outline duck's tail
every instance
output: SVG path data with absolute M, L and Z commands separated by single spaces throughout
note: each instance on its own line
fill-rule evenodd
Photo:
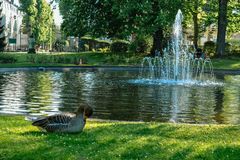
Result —
M 47 125 L 48 121 L 46 118 L 39 118 L 37 119 L 32 121 L 32 125 L 35 126 L 43 127 Z
M 27 116 L 25 116 L 25 120 L 27 121 L 31 121 L 32 122 L 36 121 L 39 117 Z

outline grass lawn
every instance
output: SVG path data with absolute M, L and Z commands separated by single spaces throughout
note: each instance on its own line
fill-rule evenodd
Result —
M 228 57 L 230 58 L 225 58 L 221 59 L 217 58 L 212 60 L 214 68 L 217 69 L 229 69 L 236 70 L 240 70 L 240 57 Z
M 80 53 L 50 53 L 46 54 L 44 53 L 36 54 L 16 53 L 12 53 L 0 54 L 0 68 L 25 67 L 29 67 L 50 66 L 79 66 L 79 62 L 81 61 L 82 63 L 81 65 L 99 66 L 104 65 L 112 65 L 117 66 L 122 65 L 120 66 L 129 65 L 138 65 L 140 64 L 143 57 L 142 55 L 138 55 L 122 53 L 117 54 L 111 53 L 89 52 L 82 52 Z M 12 60 L 13 58 L 15 62 L 9 63 L 7 62 Z
M 31 126 L 30 122 L 25 121 L 23 116 L 2 116 L 0 118 L 0 159 L 12 159 L 16 160 L 33 159 L 47 159 L 68 160 L 102 159 L 106 160 L 119 159 L 125 160 L 132 159 L 177 159 L 187 159 L 191 160 L 196 159 L 217 159 L 228 160 L 239 159 L 240 149 L 240 126 L 222 125 L 197 125 L 156 123 L 118 122 L 110 122 L 88 121 L 85 130 L 79 134 L 67 134 L 45 133 L 41 132 L 35 127 Z
M 125 53 L 120 53 L 116 54 L 112 53 L 88 52 L 83 52 L 81 53 L 53 53 L 43 54 L 45 53 L 36 54 L 16 53 L 0 54 L 0 63 L 0 68 L 4 68 L 27 67 L 36 67 L 57 66 L 61 67 L 66 66 L 79 66 L 79 60 L 83 63 L 80 65 L 99 66 L 104 66 L 108 65 L 117 66 L 140 66 L 144 55 L 140 55 Z M 221 59 L 215 58 L 217 59 L 212 59 L 214 69 L 219 69 L 240 70 L 240 57 L 227 57 Z M 5 63 L 1 62 L 3 58 L 6 62 L 10 58 L 15 58 L 16 61 L 12 63 Z M 6 59 L 7 56 L 7 60 Z

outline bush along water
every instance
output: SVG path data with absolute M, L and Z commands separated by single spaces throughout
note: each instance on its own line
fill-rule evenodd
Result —
M 208 41 L 204 43 L 204 50 L 207 55 L 211 57 L 214 57 L 215 56 L 216 48 L 216 44 L 212 41 Z
M 236 46 L 237 43 L 236 42 L 234 43 L 230 41 L 226 43 L 225 44 L 225 52 L 226 54 L 224 55 L 229 56 L 240 56 L 240 48 L 237 44 Z M 208 41 L 204 43 L 204 51 L 207 55 L 211 57 L 215 57 L 216 55 L 216 46 L 215 42 L 211 41 Z
M 79 42 L 79 51 L 94 51 L 92 50 L 96 51 L 96 50 L 98 51 L 104 48 L 109 48 L 111 44 L 109 41 L 105 40 L 96 39 L 92 37 L 84 36 L 86 37 L 82 37 Z
M 0 54 L 0 63 L 16 63 L 17 61 L 16 57 L 12 56 L 14 55 L 6 54 Z
M 124 40 L 117 40 L 113 41 L 110 48 L 111 52 L 118 53 L 126 53 L 128 50 L 129 46 L 129 42 Z
M 75 64 L 79 65 L 81 62 L 81 64 L 83 63 L 83 59 L 80 57 L 76 55 L 77 56 L 68 55 L 70 56 L 66 55 L 45 55 L 38 54 L 34 55 L 27 55 L 27 59 L 26 57 L 27 62 L 33 63 L 44 64 Z M 86 61 L 85 59 L 84 62 Z
M 152 38 L 145 36 L 139 36 L 135 38 L 136 39 L 132 41 L 129 47 L 129 51 L 135 53 L 146 53 L 150 52 L 151 48 L 153 44 L 152 43 Z

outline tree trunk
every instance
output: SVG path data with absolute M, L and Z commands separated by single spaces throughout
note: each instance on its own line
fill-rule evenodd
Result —
M 219 0 L 219 4 L 218 21 L 218 26 L 217 41 L 217 45 L 216 52 L 218 57 L 222 57 L 224 55 L 225 49 L 225 39 L 226 35 L 227 21 L 227 8 L 228 0 Z
M 195 49 L 199 48 L 198 47 L 198 42 L 199 32 L 198 19 L 198 15 L 195 11 L 195 13 L 193 13 L 193 17 L 194 27 L 194 43 L 193 41 Z
M 162 56 L 163 54 L 163 30 L 164 29 L 160 28 L 153 34 L 153 46 L 151 50 L 151 55 L 154 56 L 155 56 L 155 52 L 158 51 L 159 51 Z
M 192 10 L 193 21 L 194 25 L 194 39 L 193 41 L 195 49 L 199 48 L 198 47 L 199 30 L 198 18 L 198 14 L 199 0 L 194 0 L 194 10 Z

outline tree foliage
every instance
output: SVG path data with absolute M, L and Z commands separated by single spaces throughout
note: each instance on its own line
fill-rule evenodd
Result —
M 113 3 L 117 3 L 112 0 L 103 1 L 87 0 L 70 0 L 72 1 L 65 0 L 61 0 L 60 3 L 60 11 L 63 16 L 64 22 L 63 20 L 62 28 L 64 32 L 68 35 L 75 36 L 82 36 L 87 34 L 91 34 L 93 36 L 107 36 L 112 37 L 117 35 L 117 32 L 120 32 L 120 29 L 123 23 L 122 22 L 119 18 L 117 12 L 114 12 L 113 7 Z
M 20 7 L 22 8 L 20 8 L 25 14 L 23 21 L 23 22 L 25 25 L 26 26 L 25 31 L 25 32 L 29 34 L 35 29 L 32 27 L 36 26 L 37 22 L 36 20 L 37 14 L 37 10 L 36 6 L 37 4 L 37 0 L 20 0 L 21 5 Z
M 45 0 L 39 0 L 37 1 L 37 5 L 36 7 L 38 12 L 37 13 L 37 21 L 38 23 L 36 25 L 35 31 L 33 32 L 35 37 L 36 37 L 36 41 L 39 45 L 39 43 L 44 43 L 48 42 L 49 44 L 51 37 L 52 39 L 51 35 L 53 31 L 53 17 L 52 13 L 51 8 Z
M 121 38 L 121 39 L 129 37 L 132 34 L 140 34 L 151 35 L 154 37 L 159 37 L 155 34 L 163 33 L 161 38 L 153 40 L 157 42 L 155 44 L 159 43 L 163 43 L 162 39 L 166 36 L 165 35 L 171 26 L 173 22 L 178 9 L 182 8 L 182 0 L 130 0 L 121 0 L 117 1 L 113 0 L 73 0 L 69 1 L 65 0 L 60 0 L 60 10 L 64 20 L 62 27 L 65 32 L 69 35 L 77 36 L 81 36 L 86 34 L 90 34 L 92 36 L 103 36 L 113 38 Z M 152 45 L 159 48 L 163 46 Z
M 43 43 L 50 43 L 51 38 L 53 29 L 53 16 L 51 8 L 47 2 L 45 1 L 47 0 L 20 0 L 21 6 L 21 10 L 25 12 L 25 16 L 24 17 L 23 22 L 25 25 L 25 32 L 29 34 L 29 35 L 33 35 L 36 41 L 36 44 L 39 45 Z
M 228 25 L 227 30 L 228 36 L 230 36 L 234 33 L 240 33 L 240 1 L 238 0 L 229 0 L 228 7 L 228 14 L 227 12 L 228 20 Z
M 201 32 L 200 29 L 200 25 L 204 16 L 205 16 L 205 12 L 203 11 L 202 6 L 207 2 L 204 0 L 193 0 L 195 1 L 186 0 L 185 3 L 185 14 L 187 18 L 188 16 L 190 20 L 191 19 L 189 23 L 190 25 L 194 30 L 194 35 L 193 37 L 194 45 L 197 49 L 198 46 L 199 32 Z
M 192 28 L 194 32 L 194 44 L 197 45 L 200 38 L 205 31 L 213 26 L 218 26 L 218 22 L 219 0 L 158 0 L 117 0 L 119 1 L 111 0 L 60 0 L 60 10 L 64 20 L 62 26 L 62 28 L 67 35 L 76 36 L 82 36 L 87 34 L 92 36 L 99 37 L 121 38 L 122 39 L 127 38 L 131 35 L 151 35 L 154 41 L 153 45 L 153 49 L 161 50 L 170 36 L 171 27 L 178 9 L 182 9 L 184 13 L 184 18 L 186 26 Z M 240 31 L 240 4 L 238 0 L 229 0 L 227 11 L 228 24 L 227 27 L 228 35 L 232 35 L 232 34 Z

